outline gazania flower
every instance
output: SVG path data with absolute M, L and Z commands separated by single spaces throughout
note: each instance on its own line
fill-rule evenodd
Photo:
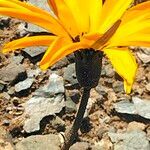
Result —
M 29 37 L 25 37 L 11 42 L 5 45 L 4 44 L 3 52 L 8 52 L 16 49 L 20 49 L 29 46 L 39 46 L 37 45 L 49 46 L 45 54 L 40 63 L 40 67 L 43 69 L 47 69 L 50 65 L 51 66 L 65 56 L 78 50 L 87 49 L 93 49 L 103 51 L 110 60 L 117 73 L 124 79 L 124 84 L 125 90 L 128 94 L 130 92 L 135 76 L 137 68 L 136 60 L 130 51 L 129 52 L 128 46 L 150 46 L 150 1 L 140 4 L 131 8 L 129 8 L 133 0 L 106 0 L 104 4 L 103 4 L 102 0 L 48 0 L 48 3 L 54 14 L 52 15 L 48 12 L 25 2 L 21 2 L 17 0 L 0 0 L 0 14 L 17 18 L 37 25 L 45 29 L 49 32 L 53 33 L 53 35 L 45 35 Z

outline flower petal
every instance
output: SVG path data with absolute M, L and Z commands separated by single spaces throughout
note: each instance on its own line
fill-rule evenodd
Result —
M 17 4 L 10 1 L 4 0 L 0 0 L 0 7 L 4 7 L 13 8 L 23 9 L 27 10 L 27 9 L 19 5 L 17 5 Z
M 60 16 L 61 15 L 63 17 L 67 15 L 62 15 L 65 14 L 70 15 L 70 18 L 72 15 L 72 19 L 70 19 L 67 18 L 69 17 L 64 18 L 68 20 L 64 22 L 66 23 L 70 20 L 69 23 L 73 21 L 74 23 L 75 24 L 70 23 L 73 25 L 76 25 L 77 23 L 78 29 L 80 32 L 80 33 L 84 32 L 88 32 L 89 29 L 89 27 L 91 32 L 96 31 L 97 31 L 99 24 L 101 20 L 99 19 L 101 14 L 102 4 L 102 0 L 88 0 L 88 2 L 85 0 L 80 1 L 80 0 L 73 1 L 67 0 L 48 0 L 49 3 L 56 16 Z M 69 12 L 68 14 L 65 12 Z
M 102 47 L 106 46 L 109 41 L 112 37 L 118 28 L 121 22 L 121 20 L 117 20 L 112 26 L 112 27 L 105 32 L 99 39 L 97 39 L 91 47 L 94 49 L 102 49 Z
M 89 30 L 89 24 L 90 26 L 89 22 L 90 24 L 89 19 L 89 8 L 90 6 L 88 1 L 86 0 L 64 0 L 66 4 L 69 8 L 73 15 L 78 27 L 79 31 L 81 34 L 84 33 L 88 32 Z
M 69 41 L 66 41 L 65 38 L 57 37 L 52 43 L 44 55 L 40 63 L 42 65 L 49 61 L 50 60 L 50 56 L 51 58 L 54 54 L 54 52 L 55 54 L 57 50 L 58 52 L 60 48 L 69 43 Z
M 51 19 L 48 15 L 48 18 L 47 18 L 43 15 L 39 13 L 39 14 L 32 12 L 27 10 L 27 11 L 19 9 L 11 8 L 0 7 L 0 14 L 3 15 L 9 16 L 24 20 L 25 21 L 30 22 L 37 25 L 42 27 L 48 30 L 57 35 L 69 36 L 62 26 L 58 23 L 56 19 L 54 19 L 51 15 Z
M 140 19 L 144 19 L 145 16 L 145 19 L 148 18 L 150 19 L 150 1 L 146 1 L 148 2 L 144 2 L 132 7 L 126 11 L 123 17 L 122 18 L 122 23 L 128 23 L 130 21 L 138 19 L 138 21 L 140 17 Z
M 146 34 L 150 34 L 150 11 L 148 10 L 144 10 L 142 11 L 133 11 L 128 14 L 127 14 L 122 18 L 122 22 L 118 29 L 112 38 L 110 42 L 110 45 L 113 46 L 123 46 L 120 44 L 124 43 L 123 45 L 127 43 L 132 40 L 132 39 L 134 35 L 134 39 L 137 38 L 141 38 L 139 37 L 135 37 L 136 35 L 143 34 L 143 30 Z M 142 41 L 144 40 L 143 38 Z M 138 39 L 137 40 L 138 42 Z
M 84 43 L 88 43 L 90 45 L 94 44 L 96 40 L 97 41 L 100 37 L 104 36 L 98 33 L 90 33 L 88 34 L 83 35 L 80 39 L 80 41 Z
M 149 34 L 147 33 L 148 34 L 142 33 L 138 32 L 140 33 L 136 33 L 134 34 L 129 36 L 115 45 L 115 43 L 111 44 L 111 46 L 117 46 L 119 44 L 121 46 L 132 46 L 130 45 L 135 46 L 147 46 L 145 47 L 150 46 L 150 32 Z
M 49 0 L 49 2 L 54 11 L 55 14 L 59 19 L 63 25 L 73 37 L 77 36 L 79 33 L 78 28 L 77 30 L 77 25 L 73 15 L 72 14 L 72 13 L 69 8 L 66 4 L 64 0 Z
M 40 67 L 43 71 L 44 70 L 51 66 L 64 57 L 72 53 L 77 50 L 87 48 L 89 47 L 89 45 L 84 43 L 79 42 L 77 43 L 73 43 L 67 44 L 63 47 L 59 49 L 58 48 L 56 52 L 56 45 L 57 45 L 59 44 L 55 44 L 58 42 L 54 41 L 56 42 L 52 45 L 54 46 L 50 46 L 47 53 L 44 57 L 40 63 Z
M 101 22 L 100 18 L 102 9 L 102 2 L 103 4 L 102 0 L 89 0 L 90 7 L 89 8 L 90 23 L 90 32 L 95 32 L 96 30 L 96 33 L 98 29 Z
M 41 16 L 41 18 L 46 18 L 45 21 L 46 19 L 50 22 L 51 28 L 50 32 L 51 31 L 55 34 L 56 34 L 53 29 L 54 27 L 52 27 L 52 25 L 56 27 L 55 28 L 57 27 L 57 28 L 62 30 L 61 33 L 63 32 L 65 34 L 67 34 L 66 31 L 64 31 L 64 27 L 53 17 L 50 15 L 50 13 L 42 9 L 37 7 L 25 2 L 21 2 L 17 0 L 0 0 L 0 7 L 8 8 L 12 8 L 17 9 L 16 12 L 18 12 L 20 10 L 24 10 L 26 13 L 26 11 L 30 11 L 31 14 L 31 11 L 33 15 L 33 13 L 39 16 Z M 49 30 L 49 27 L 48 29 L 44 27 L 45 29 Z M 57 35 L 59 35 L 58 33 Z
M 114 0 L 106 0 L 103 6 L 102 10 L 101 17 L 100 16 L 101 23 L 99 27 L 99 31 L 101 34 L 106 32 L 117 20 L 121 18 L 121 17 L 125 11 L 129 6 L 133 0 L 116 0 L 118 1 Z
M 15 40 L 4 45 L 4 47 L 2 51 L 4 53 L 6 53 L 13 50 L 27 47 L 32 46 L 49 46 L 56 38 L 56 36 L 33 36 L 29 37 L 25 37 Z
M 104 51 L 106 55 L 110 60 L 117 73 L 124 79 L 124 88 L 126 93 L 130 93 L 131 91 L 132 86 L 134 81 L 137 68 L 136 60 L 135 59 L 131 52 L 127 49 L 123 48 L 124 49 L 105 49 Z
M 142 41 L 133 41 L 129 42 L 125 45 L 133 46 L 137 46 L 150 47 L 150 42 Z
M 150 19 L 150 10 L 144 10 L 142 11 L 133 11 L 128 13 L 128 10 L 127 12 L 122 19 L 122 25 L 121 23 L 119 30 L 118 28 L 118 33 L 119 31 L 121 35 L 125 30 L 126 29 L 125 35 L 126 34 L 128 35 L 138 31 L 139 30 L 149 27 Z M 142 26 L 143 23 L 143 28 Z
M 1 7 L 16 8 L 29 10 L 35 13 L 35 12 L 43 15 L 48 16 L 46 17 L 50 16 L 50 13 L 44 10 L 30 4 L 25 2 L 21 2 L 18 0 L 0 0 L 0 7 Z
M 150 1 L 145 1 L 147 2 L 143 2 L 135 6 L 134 6 L 128 10 L 134 11 L 132 10 L 143 10 L 150 9 Z
M 57 7 L 55 1 L 56 0 L 47 0 L 48 4 L 49 4 L 50 8 L 54 13 L 57 17 L 58 15 Z

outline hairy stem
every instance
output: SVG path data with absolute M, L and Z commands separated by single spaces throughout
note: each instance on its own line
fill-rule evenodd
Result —
M 82 121 L 85 111 L 88 101 L 90 94 L 90 90 L 92 89 L 85 88 L 84 89 L 81 101 L 76 117 L 72 127 L 68 134 L 66 136 L 65 142 L 63 147 L 62 150 L 69 150 L 70 146 L 74 143 L 77 133 L 81 125 Z

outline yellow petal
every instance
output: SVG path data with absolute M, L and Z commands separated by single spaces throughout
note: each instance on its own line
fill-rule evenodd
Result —
M 101 22 L 100 26 L 99 27 L 99 31 L 100 33 L 104 33 L 119 19 L 120 19 L 123 14 L 129 6 L 130 4 L 133 0 L 106 0 L 103 6 L 102 10 L 102 14 L 100 18 Z
M 119 28 L 110 41 L 110 46 L 121 46 L 125 45 L 130 41 L 145 41 L 143 40 L 149 41 L 149 37 L 145 36 L 149 34 L 150 34 L 149 30 L 150 26 L 150 20 L 145 20 L 147 21 L 131 22 L 127 25 L 121 26 Z M 144 31 L 146 33 L 144 33 L 140 31 Z
M 102 9 L 102 0 L 89 0 L 90 7 L 89 8 L 90 23 L 90 32 L 94 32 L 97 31 L 102 20 L 100 20 L 101 13 Z
M 134 81 L 137 68 L 137 66 L 135 58 L 132 54 L 128 49 L 105 49 L 104 51 L 106 55 L 110 60 L 117 73 L 124 79 L 124 88 L 126 93 L 130 93 L 131 91 L 132 86 Z
M 62 46 L 67 44 L 71 42 L 70 41 L 66 41 L 65 38 L 57 37 L 52 43 L 44 55 L 40 63 L 42 65 L 49 61 L 50 57 L 51 57 L 55 54 L 53 53 L 57 53 L 55 52 L 58 51 Z
M 127 12 L 122 19 L 122 22 L 118 29 L 112 38 L 111 41 L 110 45 L 112 46 L 116 46 L 121 44 L 119 43 L 128 42 L 130 38 L 131 40 L 132 35 L 140 33 L 144 31 L 145 33 L 150 34 L 150 10 L 146 9 L 147 10 L 136 11 L 138 10 L 134 11 L 127 11 Z
M 139 16 L 144 16 L 148 18 L 150 18 L 150 1 L 146 1 L 148 2 L 144 2 L 132 7 L 126 11 L 123 17 L 122 18 L 122 23 L 125 23 L 129 21 L 132 21 L 133 18 L 134 20 L 140 18 L 138 17 L 142 18 Z
M 108 30 L 98 39 L 97 39 L 91 47 L 94 49 L 101 49 L 105 46 L 106 46 L 109 41 L 112 37 L 118 28 L 121 22 L 121 20 L 117 20 L 112 26 L 109 30 Z
M 71 0 L 64 0 L 72 13 L 77 24 L 78 28 L 81 34 L 82 33 L 93 32 L 97 31 L 98 28 L 101 21 L 100 19 L 102 7 L 102 0 Z
M 88 1 L 86 0 L 64 0 L 66 4 L 69 8 L 73 15 L 78 27 L 80 33 L 85 33 L 89 31 L 89 8 L 90 6 Z
M 48 4 L 49 4 L 50 8 L 54 13 L 57 17 L 58 15 L 57 7 L 55 1 L 56 0 L 47 0 Z
M 31 46 L 49 46 L 56 38 L 56 36 L 33 36 L 29 37 L 25 37 L 20 39 L 15 40 L 4 45 L 2 52 L 5 53 L 9 52 L 10 51 L 23 48 Z
M 43 15 L 48 16 L 46 17 L 51 16 L 49 15 L 51 14 L 46 11 L 42 9 L 32 5 L 26 2 L 21 2 L 18 0 L 0 0 L 0 7 L 16 8 L 20 9 L 24 9 L 32 11 L 32 14 L 34 12 L 35 14 L 35 12 Z
M 122 20 L 122 22 L 120 26 L 120 27 L 116 33 L 119 36 L 123 34 L 123 32 L 125 36 L 125 34 L 128 35 L 129 35 L 138 31 L 138 30 L 142 30 L 142 29 L 150 27 L 149 25 L 150 21 L 150 9 L 136 10 L 129 9 L 129 11 L 128 9 L 124 15 L 121 20 Z
M 108 43 L 108 42 L 116 31 L 121 22 L 121 20 L 117 20 L 119 21 L 116 21 L 112 27 L 107 31 L 103 34 L 95 33 L 90 33 L 83 35 L 80 39 L 81 42 L 83 43 L 87 43 L 89 44 L 91 48 L 96 49 L 101 49 L 107 45 Z
M 101 37 L 103 36 L 98 33 L 88 33 L 90 34 L 86 34 L 81 37 L 80 40 L 82 43 L 88 43 L 90 45 L 94 44 L 95 42 L 96 41 Z
M 27 9 L 19 5 L 17 5 L 17 4 L 10 1 L 4 0 L 0 0 L 0 7 L 4 7 L 13 8 L 23 9 L 27 10 Z
M 135 6 L 134 6 L 128 10 L 134 11 L 135 10 L 143 10 L 150 9 L 150 1 L 146 1 L 148 2 L 143 2 Z
M 56 50 L 58 51 L 54 51 L 52 47 L 49 49 L 47 50 L 49 51 L 47 56 L 49 56 L 47 57 L 50 58 L 45 61 L 43 61 L 44 59 L 40 62 L 40 67 L 43 71 L 44 70 L 51 66 L 64 57 L 72 53 L 77 50 L 87 48 L 89 48 L 89 45 L 84 43 L 78 42 L 79 43 L 74 43 L 68 44 L 63 47 L 59 49 Z M 55 48 L 55 43 L 54 45 L 54 50 Z M 51 53 L 52 52 L 54 53 Z
M 127 40 L 122 41 L 124 40 L 120 41 L 120 45 L 123 46 L 132 46 L 130 45 L 135 46 L 150 46 L 150 32 L 149 34 L 147 33 L 148 34 L 142 33 L 138 32 L 140 33 L 136 33 L 127 37 Z
M 140 11 L 127 11 L 124 16 L 123 16 L 121 20 L 122 20 L 122 22 L 121 26 L 123 27 L 124 26 L 128 26 L 126 25 L 133 23 L 131 24 L 136 23 L 141 21 L 145 21 L 150 18 L 150 11 L 148 10 L 144 10 Z
M 47 18 L 44 15 L 35 13 L 33 12 L 23 10 L 19 9 L 11 8 L 6 8 L 2 7 L 1 9 L 0 7 L 0 13 L 1 15 L 5 15 L 8 16 L 13 17 L 24 20 L 25 21 L 30 22 L 37 25 L 42 27 L 48 30 L 57 35 L 66 36 L 68 36 L 67 32 L 64 29 L 52 16 Z
M 137 46 L 150 47 L 150 42 L 142 41 L 133 41 L 129 42 L 125 45 L 133 46 Z
M 78 35 L 79 33 L 78 31 L 76 22 L 73 15 L 72 14 L 72 13 L 69 8 L 66 4 L 64 0 L 49 0 L 49 2 L 55 13 L 55 14 L 59 19 L 68 32 L 74 37 Z

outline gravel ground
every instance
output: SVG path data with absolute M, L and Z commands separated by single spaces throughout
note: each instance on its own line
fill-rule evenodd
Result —
M 41 59 L 46 48 L 44 47 L 33 47 L 31 48 L 26 48 L 22 51 L 18 50 L 13 53 L 10 53 L 6 55 L 0 54 L 0 150 L 12 150 L 16 148 L 18 150 L 40 150 L 44 149 L 48 150 L 53 149 L 59 150 L 63 142 L 63 133 L 70 128 L 77 112 L 81 96 L 82 90 L 77 81 L 75 72 L 74 59 L 73 55 L 68 56 L 46 71 L 41 71 L 38 66 L 38 61 Z M 114 70 L 106 58 L 103 59 L 103 65 L 101 77 L 98 86 L 91 91 L 91 95 L 88 104 L 85 115 L 79 134 L 77 141 L 70 149 L 75 150 L 79 149 L 86 150 L 90 149 L 95 150 L 150 150 L 150 68 L 150 49 L 142 47 L 130 47 L 137 59 L 139 66 L 133 89 L 130 95 L 126 95 L 123 89 L 123 84 L 122 80 Z M 28 29 L 24 23 L 15 19 L 4 17 L 0 19 L 0 50 L 3 44 L 13 39 L 19 38 L 29 34 L 34 31 L 40 32 L 41 31 L 31 24 Z

